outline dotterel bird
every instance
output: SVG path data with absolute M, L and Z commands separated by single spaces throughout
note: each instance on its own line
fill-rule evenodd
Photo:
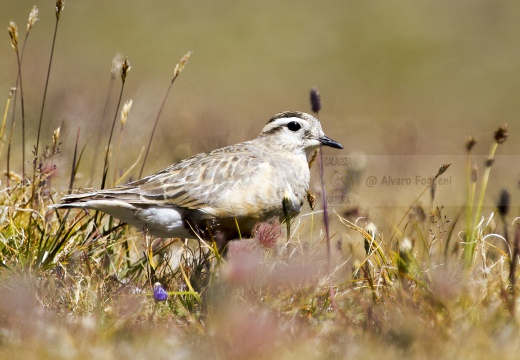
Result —
M 193 156 L 170 166 L 160 172 L 115 188 L 70 195 L 63 198 L 61 204 L 55 204 L 52 208 L 78 208 L 99 210 L 136 227 L 147 230 L 154 236 L 177 238 L 193 238 L 194 232 L 203 237 L 214 236 L 219 233 L 228 241 L 240 235 L 246 237 L 250 235 L 255 224 L 277 217 L 282 221 L 285 217 L 282 203 L 285 196 L 292 217 L 298 214 L 306 197 L 310 179 L 308 156 L 321 145 L 342 149 L 342 145 L 326 136 L 323 131 L 319 120 L 308 114 L 300 112 L 283 112 L 272 117 L 256 139 Z

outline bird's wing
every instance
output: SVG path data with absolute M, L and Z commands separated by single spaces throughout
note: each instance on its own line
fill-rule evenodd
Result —
M 270 167 L 266 161 L 256 155 L 249 152 L 231 151 L 233 152 L 215 152 L 188 159 L 165 170 L 149 178 L 139 186 L 140 198 L 146 202 L 155 202 L 192 209 L 197 209 L 207 207 L 222 207 L 226 205 L 220 203 L 233 191 L 241 192 L 251 180 Z
M 269 179 L 272 174 L 272 167 L 266 159 L 247 148 L 242 144 L 216 150 L 209 153 L 198 154 L 173 165 L 155 174 L 134 182 L 111 189 L 103 190 L 92 193 L 74 195 L 64 198 L 64 202 L 70 202 L 101 199 L 117 199 L 136 205 L 153 204 L 191 209 L 221 209 L 225 212 L 234 212 L 233 206 L 240 207 L 249 194 L 261 191 L 270 191 L 266 187 L 271 187 Z M 265 175 L 265 180 L 258 184 L 258 178 L 262 179 Z M 236 209 L 240 212 L 249 212 L 245 210 Z

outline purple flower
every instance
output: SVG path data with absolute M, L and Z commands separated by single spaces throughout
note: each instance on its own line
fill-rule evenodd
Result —
M 155 301 L 159 302 L 167 300 L 168 296 L 168 294 L 167 293 L 159 282 L 156 282 L 153 287 L 153 296 Z

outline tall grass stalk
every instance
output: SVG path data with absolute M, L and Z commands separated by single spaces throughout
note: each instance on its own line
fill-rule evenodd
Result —
M 410 212 L 414 207 L 420 199 L 426 192 L 429 189 L 435 184 L 436 179 L 444 173 L 450 167 L 452 163 L 450 163 L 452 162 L 441 165 L 437 173 L 433 178 L 433 179 L 430 184 L 426 185 L 424 189 L 418 196 L 403 215 L 401 219 L 395 228 L 393 232 L 389 242 L 391 243 L 394 238 L 399 230 L 399 228 Z
M 132 101 L 131 99 L 127 101 L 126 101 L 121 111 L 120 124 L 120 130 L 119 132 L 117 150 L 115 155 L 114 178 L 114 184 L 117 185 L 119 178 L 117 174 L 118 170 L 118 163 L 121 145 L 122 139 L 123 129 L 128 117 L 130 110 L 132 106 Z
M 33 183 L 36 176 L 36 171 L 39 153 L 39 148 L 42 124 L 49 82 L 52 65 L 59 22 L 62 13 L 64 9 L 64 0 L 57 0 L 55 4 L 55 11 L 56 19 L 53 37 L 50 56 L 44 90 L 42 102 L 39 119 L 38 125 L 38 129 L 35 148 L 34 156 L 35 156 L 33 167 Z
M 7 157 L 7 185 L 9 188 L 10 174 L 10 160 L 11 146 L 12 134 L 14 130 L 17 98 L 18 93 L 17 89 L 21 80 L 21 71 L 20 68 L 18 74 L 17 72 L 16 84 L 12 90 L 14 89 L 14 103 L 12 115 L 11 127 L 8 146 Z M 27 42 L 30 31 L 38 19 L 38 9 L 35 5 L 30 12 L 25 35 L 24 41 L 22 47 L 20 58 L 20 62 L 19 69 L 23 61 L 24 55 Z M 22 141 L 23 145 L 22 146 L 22 168 L 24 171 L 25 161 L 25 143 L 26 142 Z M 23 93 L 20 86 L 21 102 L 22 109 L 24 109 L 24 102 Z M 23 110 L 22 113 L 22 117 L 23 121 L 22 124 L 25 125 L 25 118 Z M 25 134 L 24 127 L 23 125 L 22 137 L 24 140 Z
M 17 84 L 19 84 L 20 91 L 22 119 L 22 176 L 23 182 L 25 179 L 25 110 L 23 92 L 22 69 L 21 67 L 22 61 L 19 49 L 18 42 L 18 30 L 16 25 L 14 22 L 10 22 L 8 29 L 11 40 L 11 45 L 14 50 L 16 55 L 18 71 L 17 72 Z
M 514 230 L 513 246 L 510 262 L 509 278 L 511 289 L 512 300 L 511 302 L 514 310 L 516 303 L 516 297 L 517 293 L 516 288 L 516 271 L 518 263 L 520 259 L 520 223 L 518 218 L 515 223 Z
M 5 143 L 4 135 L 8 112 L 10 107 L 11 99 L 12 98 L 15 91 L 15 88 L 11 88 L 7 99 L 1 126 L 0 129 L 0 140 L 1 144 L 0 149 L 0 155 L 2 154 L 4 145 Z
M 98 133 L 94 150 L 90 175 L 88 182 L 91 183 L 94 181 L 94 175 L 96 167 L 97 159 L 103 133 L 106 116 L 107 115 L 111 96 L 117 74 L 120 74 L 121 69 L 123 61 L 122 57 L 119 53 L 115 55 L 112 61 L 112 65 L 110 73 L 110 77 L 102 115 L 100 121 Z
M 115 126 L 119 112 L 120 107 L 123 93 L 127 75 L 131 68 L 131 66 L 127 58 L 126 58 L 121 66 L 121 70 L 120 75 L 122 82 L 118 100 L 116 109 L 112 124 L 105 155 L 103 170 L 103 174 L 101 186 L 101 190 L 105 188 L 108 172 L 109 160 L 109 156 L 112 139 Z
M 324 165 L 322 149 L 320 145 L 318 157 L 318 164 L 319 168 L 323 213 L 323 217 L 326 239 L 327 271 L 330 301 L 335 313 L 339 310 L 335 299 L 335 295 L 332 272 L 332 260 L 330 240 L 330 230 L 328 212 L 327 195 L 324 180 Z M 321 102 L 321 97 L 317 89 L 315 87 L 310 90 L 310 98 L 311 108 L 316 117 L 317 116 L 322 107 Z
M 495 160 L 495 155 L 499 145 L 505 142 L 508 136 L 508 125 L 506 124 L 496 129 L 494 136 L 495 140 L 491 147 L 490 153 L 487 160 L 486 159 L 485 167 L 480 188 L 480 192 L 478 202 L 475 211 L 475 215 L 473 219 L 473 223 L 466 230 L 467 238 L 466 236 L 465 251 L 465 261 L 464 265 L 467 270 L 473 265 L 474 253 L 476 245 L 478 228 L 481 221 L 482 211 L 487 187 L 492 166 Z M 471 197 L 468 202 L 473 199 Z
M 472 262 L 473 252 L 470 248 L 470 243 L 475 242 L 473 231 L 474 231 L 473 222 L 474 198 L 475 200 L 476 187 L 478 175 L 478 169 L 476 165 L 477 164 L 471 165 L 471 157 L 472 156 L 468 155 L 467 166 L 467 174 L 466 185 L 467 189 L 466 210 L 466 227 L 465 249 L 466 249 L 464 257 L 465 257 L 465 267 L 469 267 Z
M 158 113 L 153 126 L 152 131 L 148 144 L 141 168 L 139 174 L 139 178 L 141 178 L 143 173 L 151 146 L 158 122 L 173 84 L 184 68 L 188 61 L 191 55 L 191 52 L 184 55 L 176 66 L 175 65 L 174 73 L 162 102 L 161 106 Z
M 475 137 L 471 136 L 466 143 L 467 156 L 466 169 L 466 194 L 467 198 L 465 209 L 466 207 L 466 229 L 470 229 L 472 220 L 472 209 L 476 187 L 477 173 L 477 169 L 475 164 L 472 168 L 472 151 L 473 147 L 477 144 L 477 140 Z
M 80 132 L 81 127 L 78 127 L 73 156 L 72 163 L 71 174 L 70 172 L 69 182 L 68 193 L 71 194 L 73 189 L 75 179 L 78 167 L 85 147 L 84 146 L 81 152 L 78 157 L 78 148 Z
M 329 293 L 331 304 L 334 310 L 338 312 L 338 308 L 335 299 L 335 295 L 332 276 L 332 262 L 331 255 L 330 234 L 330 230 L 328 212 L 328 207 L 326 193 L 323 176 L 324 176 L 324 163 L 323 159 L 322 150 L 320 146 L 318 161 L 320 173 L 320 182 L 322 193 L 323 218 L 325 230 L 326 238 L 327 264 L 327 273 L 329 277 Z

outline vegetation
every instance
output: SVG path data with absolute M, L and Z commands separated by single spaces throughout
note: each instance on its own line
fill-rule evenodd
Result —
M 0 356 L 28 358 L 204 358 L 270 359 L 375 358 L 487 358 L 491 356 L 515 359 L 519 351 L 518 268 L 520 245 L 520 221 L 508 190 L 503 190 L 494 209 L 484 206 L 496 154 L 507 144 L 508 128 L 505 124 L 488 136 L 494 140 L 482 172 L 474 165 L 473 152 L 477 142 L 473 137 L 467 141 L 466 186 L 459 191 L 465 194 L 466 204 L 460 208 L 437 206 L 435 179 L 452 170 L 449 163 L 432 170 L 432 180 L 390 228 L 371 220 L 370 209 L 353 206 L 338 213 L 317 199 L 326 199 L 322 157 L 312 166 L 321 170 L 320 194 L 309 194 L 309 207 L 288 225 L 274 221 L 257 225 L 255 237 L 230 242 L 224 255 L 214 241 L 153 238 L 139 229 L 131 228 L 97 212 L 48 210 L 49 205 L 59 201 L 61 195 L 95 181 L 105 188 L 127 180 L 135 169 L 143 170 L 166 97 L 151 128 L 148 146 L 130 167 L 121 172 L 117 165 L 127 135 L 122 132 L 133 102 L 122 103 L 125 83 L 131 79 L 129 59 L 115 58 L 106 103 L 111 99 L 113 88 L 120 82 L 117 107 L 111 117 L 105 105 L 104 119 L 110 118 L 106 144 L 99 145 L 104 160 L 95 159 L 94 167 L 102 170 L 101 179 L 78 179 L 85 151 L 77 137 L 73 153 L 61 153 L 60 128 L 55 129 L 51 139 L 40 139 L 40 129 L 45 126 L 45 87 L 34 150 L 30 159 L 25 151 L 27 136 L 20 144 L 12 142 L 13 132 L 26 129 L 22 83 L 27 87 L 22 67 L 25 44 L 39 14 L 35 7 L 29 18 L 25 39 L 21 45 L 16 24 L 11 23 L 8 30 L 17 61 L 16 83 L 8 96 L 0 133 L 2 164 L 7 172 L 0 193 Z M 174 71 L 166 96 L 187 62 L 190 54 L 183 57 Z M 52 50 L 64 8 L 63 1 L 56 1 L 56 26 Z M 66 172 L 56 164 L 56 157 L 70 157 L 72 165 Z M 318 92 L 311 90 L 312 110 L 317 113 L 321 107 Z M 21 163 L 14 164 L 11 154 L 16 151 L 23 152 Z M 420 201 L 429 194 L 431 206 L 425 209 Z M 52 54 L 45 84 L 52 75 Z M 20 102 L 22 114 L 14 112 L 16 102 Z M 69 185 L 59 189 L 56 183 Z

